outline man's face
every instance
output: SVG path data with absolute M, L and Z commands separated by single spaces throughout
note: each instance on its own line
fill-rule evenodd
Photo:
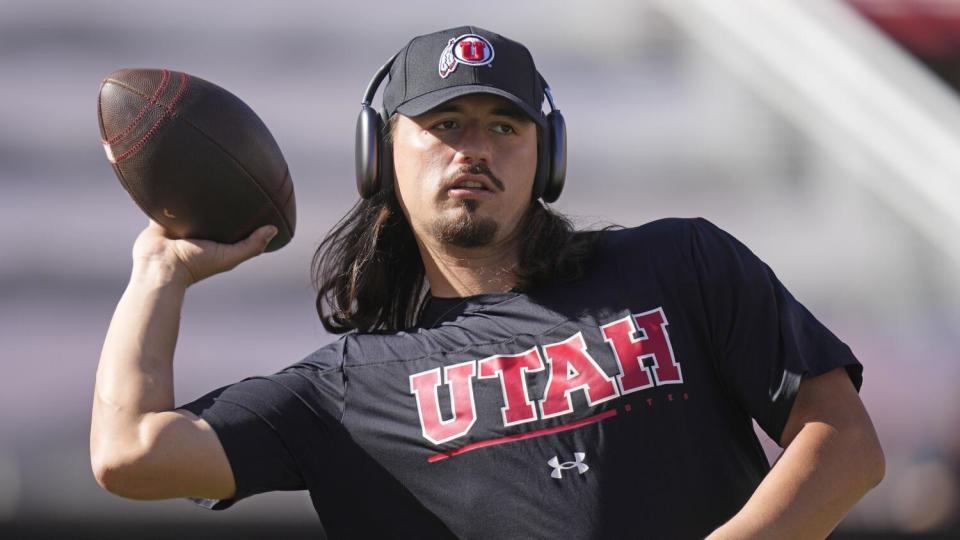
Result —
M 530 204 L 537 163 L 537 142 L 536 125 L 515 106 L 496 96 L 479 94 L 460 97 L 415 118 L 399 115 L 392 133 L 397 196 L 407 218 L 418 238 L 433 238 L 443 243 L 465 248 L 480 247 L 508 241 Z

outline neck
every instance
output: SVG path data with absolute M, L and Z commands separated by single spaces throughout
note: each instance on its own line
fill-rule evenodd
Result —
M 518 243 L 512 238 L 498 244 L 481 248 L 461 248 L 439 243 L 432 239 L 424 240 L 418 238 L 417 242 L 424 264 L 425 276 L 430 286 L 431 294 L 436 297 L 463 297 L 489 293 L 506 292 L 516 286 L 515 269 L 518 262 Z

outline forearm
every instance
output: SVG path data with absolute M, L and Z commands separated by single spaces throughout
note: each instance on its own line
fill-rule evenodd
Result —
M 187 286 L 213 275 L 232 269 L 242 262 L 261 253 L 278 230 L 273 226 L 262 226 L 245 239 L 233 244 L 221 244 L 207 240 L 171 239 L 160 225 L 151 221 L 134 242 L 132 257 L 134 262 L 130 281 L 118 304 L 106 336 L 96 377 L 91 427 L 91 464 L 98 483 L 111 492 L 130 498 L 147 499 L 193 496 L 220 498 L 232 496 L 235 487 L 232 473 L 221 444 L 209 424 L 188 412 L 174 410 L 173 359 L 179 328 L 180 313 Z
M 711 535 L 709 539 L 776 538 L 825 538 L 861 497 L 878 483 L 883 475 L 883 457 L 872 449 L 879 448 L 872 430 L 847 429 L 840 430 L 826 423 L 810 422 L 800 431 L 742 509 L 729 521 Z
M 91 429 L 91 450 L 95 460 L 106 453 L 139 444 L 138 424 L 145 414 L 173 409 L 174 405 L 173 376 L 173 357 L 178 334 L 180 313 L 186 287 L 169 269 L 139 261 L 134 263 L 129 284 L 118 304 L 105 339 L 96 378 Z
M 186 282 L 156 268 L 135 263 L 130 282 L 119 302 L 106 337 L 97 374 L 91 428 L 91 462 L 97 482 L 107 490 L 125 497 L 144 500 L 191 496 L 226 498 L 236 491 L 232 473 L 219 440 L 207 423 L 189 413 L 174 410 L 173 361 Z

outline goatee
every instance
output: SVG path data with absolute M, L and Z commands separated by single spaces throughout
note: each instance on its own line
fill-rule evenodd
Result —
M 473 200 L 465 200 L 461 203 L 464 210 L 452 216 L 445 215 L 438 218 L 432 224 L 432 233 L 438 241 L 462 248 L 474 248 L 486 246 L 492 243 L 499 225 L 492 218 L 480 216 L 476 213 L 478 202 Z

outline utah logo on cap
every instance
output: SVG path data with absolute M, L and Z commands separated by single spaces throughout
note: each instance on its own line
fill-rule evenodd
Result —
M 452 39 L 451 38 L 441 54 L 439 64 L 439 74 L 441 78 L 445 78 L 456 69 L 458 64 L 464 64 L 472 66 L 488 65 L 492 62 L 494 55 L 493 46 L 484 37 L 474 34 L 466 34 Z

